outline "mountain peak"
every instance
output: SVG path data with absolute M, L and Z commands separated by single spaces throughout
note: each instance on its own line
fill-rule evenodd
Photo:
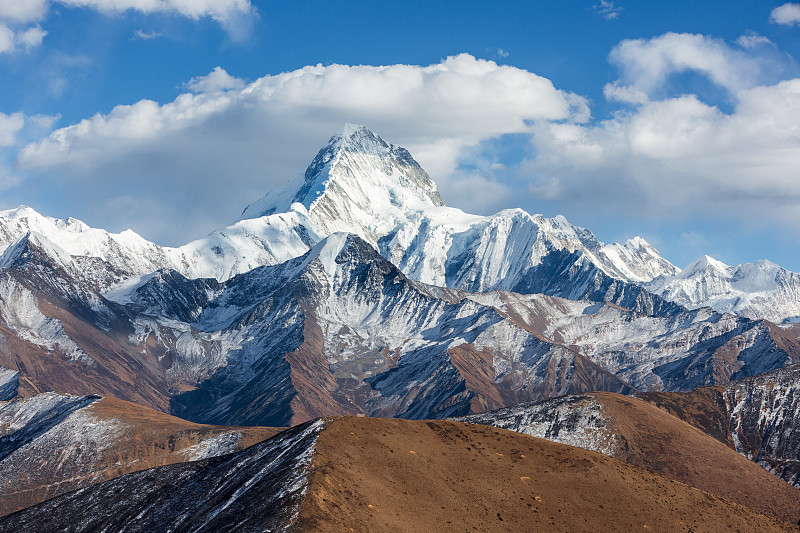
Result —
M 727 276 L 731 267 L 726 264 L 707 255 L 704 255 L 685 268 L 678 276 L 682 278 L 686 278 L 698 275 L 704 273 L 714 273 L 718 275 L 723 275 Z
M 319 152 L 303 174 L 290 181 L 284 189 L 271 192 L 244 210 L 242 219 L 255 218 L 299 209 L 301 204 L 311 220 L 323 234 L 342 232 L 356 233 L 374 245 L 381 236 L 397 226 L 399 220 L 405 220 L 409 214 L 426 208 L 444 206 L 436 185 L 406 149 L 386 142 L 365 126 L 346 124 Z
M 356 136 L 363 135 L 369 135 L 376 136 L 370 129 L 363 125 L 349 123 L 345 123 L 342 127 L 333 138 L 345 139 L 349 139 Z
M 72 256 L 57 245 L 48 240 L 45 236 L 33 231 L 30 231 L 14 243 L 6 248 L 0 256 L 0 268 L 18 268 L 34 260 L 44 260 L 53 266 L 67 269 L 73 266 Z

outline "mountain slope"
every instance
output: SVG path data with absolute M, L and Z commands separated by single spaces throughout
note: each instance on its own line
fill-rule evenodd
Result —
M 777 370 L 733 383 L 724 388 L 709 388 L 680 393 L 644 393 L 639 395 L 642 399 L 649 401 L 706 432 L 800 490 L 800 367 L 795 366 Z
M 0 531 L 105 530 L 236 531 L 290 530 L 305 531 L 386 531 L 411 530 L 461 531 L 472 528 L 488 531 L 568 530 L 573 531 L 666 529 L 714 531 L 791 531 L 792 526 L 717 497 L 600 454 L 494 428 L 451 422 L 424 422 L 347 417 L 335 420 L 305 424 L 234 455 L 136 473 L 59 497 L 0 520 Z
M 497 309 L 505 316 L 534 333 L 543 340 L 568 347 L 641 390 L 686 390 L 705 385 L 726 384 L 731 381 L 800 362 L 800 347 L 796 332 L 776 327 L 768 322 L 748 320 L 734 315 L 716 313 L 707 308 L 682 312 L 666 317 L 651 316 L 626 310 L 611 304 L 599 304 L 587 301 L 574 301 L 542 295 L 522 295 L 504 292 L 491 292 L 468 297 Z
M 800 490 L 789 486 L 754 463 L 691 425 L 642 400 L 606 393 L 591 393 L 557 398 L 538 403 L 522 405 L 461 418 L 458 420 L 490 425 L 600 452 L 712 493 L 790 523 L 797 523 L 800 518 Z
M 532 398 L 596 388 L 630 392 L 630 387 L 591 362 L 561 346 L 545 342 L 500 315 L 492 308 L 466 298 L 464 293 L 424 285 L 411 281 L 356 235 L 333 234 L 304 256 L 274 267 L 264 267 L 229 280 L 199 313 L 190 326 L 216 342 L 235 347 L 216 363 L 215 373 L 193 390 L 173 398 L 173 411 L 190 419 L 218 423 L 254 423 L 278 426 L 320 416 L 345 413 L 412 418 L 438 418 Z M 140 293 L 162 293 L 163 278 L 153 279 L 131 296 L 134 306 L 141 305 Z
M 162 465 L 201 459 L 237 451 L 274 435 L 281 430 L 269 428 L 241 428 L 201 426 L 110 397 L 88 396 L 73 396 L 45 393 L 28 399 L 0 404 L 0 516 L 10 513 L 64 493 L 129 473 Z
M 307 484 L 306 471 L 318 433 L 325 426 L 320 420 L 285 431 L 272 439 L 255 445 L 237 453 L 137 472 L 60 496 L 0 519 L 0 531 L 123 531 L 260 531 L 285 528 L 290 525 Z
M 335 234 L 323 240 L 305 255 L 274 266 L 260 267 L 222 283 L 212 279 L 189 279 L 174 271 L 161 269 L 109 300 L 97 291 L 73 257 L 39 234 L 30 233 L 4 254 L 6 268 L 0 269 L 0 324 L 8 333 L 2 338 L 9 350 L 0 352 L 0 366 L 20 373 L 28 394 L 49 389 L 81 395 L 99 391 L 200 422 L 284 426 L 321 416 L 344 414 L 436 418 L 481 411 L 562 394 L 599 390 L 622 392 L 657 389 L 682 390 L 700 385 L 725 384 L 734 379 L 796 362 L 800 347 L 789 331 L 758 322 L 702 310 L 658 318 L 622 309 L 617 306 L 507 293 L 472 294 L 411 281 L 360 237 Z

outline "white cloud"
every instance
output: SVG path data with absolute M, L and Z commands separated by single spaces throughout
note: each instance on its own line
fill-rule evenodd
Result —
M 193 78 L 186 84 L 186 88 L 195 93 L 212 93 L 234 89 L 242 89 L 245 85 L 244 80 L 231 76 L 225 70 L 218 66 L 213 69 L 208 75 Z
M 664 86 L 669 77 L 682 72 L 693 71 L 706 76 L 710 81 L 732 93 L 757 85 L 762 73 L 759 58 L 732 48 L 721 40 L 702 35 L 668 33 L 651 39 L 624 40 L 611 51 L 609 59 L 620 71 L 620 79 L 614 92 L 624 88 L 651 96 Z
M 43 38 L 48 34 L 38 25 L 27 29 L 17 34 L 17 41 L 21 46 L 27 50 L 29 50 L 42 44 Z
M 21 23 L 27 23 L 40 20 L 46 15 L 49 7 L 49 0 L 0 0 L 0 19 Z
M 253 18 L 258 15 L 250 0 L 0 0 L 0 53 L 14 51 L 19 45 L 27 50 L 39 45 L 46 33 L 39 25 L 20 29 L 15 27 L 44 19 L 53 3 L 72 8 L 85 8 L 112 15 L 133 11 L 145 14 L 161 13 L 177 15 L 196 20 L 204 17 L 208 17 L 218 22 L 234 40 L 240 40 L 249 33 Z M 146 33 L 141 30 L 134 35 L 145 40 L 159 35 L 154 33 Z
M 241 14 L 254 14 L 255 10 L 249 0 L 56 0 L 57 2 L 70 7 L 88 8 L 104 13 L 111 14 L 122 13 L 126 11 L 136 11 L 147 14 L 152 13 L 173 13 L 193 19 L 198 19 L 204 17 L 210 17 L 220 22 L 226 22 Z
M 800 4 L 794 3 L 786 3 L 772 10 L 770 20 L 775 23 L 783 25 L 800 25 Z
M 540 123 L 535 134 L 535 144 L 541 156 L 528 165 L 535 186 L 548 185 L 553 176 L 558 177 L 558 187 L 551 199 L 567 202 L 581 202 L 599 210 L 657 218 L 708 214 L 741 224 L 789 223 L 794 230 L 800 229 L 800 180 L 797 176 L 800 159 L 800 79 L 792 79 L 774 85 L 755 87 L 737 92 L 737 104 L 729 114 L 690 95 L 643 103 L 634 110 L 592 126 Z
M 12 52 L 15 48 L 15 43 L 16 37 L 14 32 L 4 24 L 0 23 L 0 53 L 8 53 Z
M 607 0 L 600 0 L 599 4 L 593 6 L 593 9 L 599 14 L 608 20 L 613 20 L 618 19 L 620 14 L 624 9 L 621 7 L 615 6 L 615 2 Z
M 12 53 L 21 50 L 29 51 L 33 48 L 38 47 L 47 33 L 39 25 L 16 32 L 0 21 L 0 53 Z
M 0 113 L 0 146 L 6 147 L 15 144 L 17 135 L 22 129 L 25 122 L 23 114 L 18 112 L 8 115 L 9 114 Z
M 8 114 L 0 112 L 0 191 L 6 191 L 21 184 L 21 179 L 14 169 L 14 160 L 19 149 L 23 145 L 34 138 L 40 138 L 45 132 L 50 131 L 54 122 L 59 117 L 41 115 L 27 116 L 20 112 Z M 5 193 L 2 198 L 7 199 L 8 197 Z
M 187 229 L 171 225 L 180 218 L 205 217 L 194 228 L 194 234 L 231 221 L 246 204 L 301 171 L 331 134 L 345 122 L 365 123 L 389 140 L 408 147 L 431 173 L 445 182 L 454 171 L 461 149 L 502 133 L 530 132 L 533 123 L 543 120 L 586 120 L 589 108 L 582 98 L 555 89 L 549 80 L 517 68 L 501 65 L 463 54 L 429 66 L 403 65 L 375 66 L 317 65 L 261 78 L 247 85 L 218 67 L 207 76 L 189 81 L 191 91 L 164 105 L 145 100 L 113 109 L 109 114 L 95 116 L 56 131 L 47 138 L 24 148 L 18 160 L 22 167 L 33 173 L 52 173 L 53 179 L 70 180 L 70 188 L 77 193 L 99 198 L 138 197 L 169 187 L 180 200 L 162 210 L 162 233 L 152 237 L 180 243 Z M 217 215 L 212 224 L 205 218 L 210 210 Z M 217 192 L 224 182 L 225 194 Z
M 748 49 L 756 48 L 762 46 L 769 45 L 773 44 L 771 40 L 764 36 L 756 33 L 751 32 L 743 35 L 736 39 L 736 43 L 742 47 Z
M 162 36 L 162 33 L 154 31 L 150 32 L 147 32 L 142 29 L 138 29 L 134 34 L 134 39 L 149 40 L 154 39 Z

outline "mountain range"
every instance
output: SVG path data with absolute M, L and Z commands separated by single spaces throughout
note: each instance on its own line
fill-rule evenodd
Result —
M 707 256 L 680 271 L 639 236 L 622 244 L 603 244 L 586 228 L 516 209 L 482 217 L 445 206 L 434 182 L 405 149 L 391 145 L 363 126 L 346 125 L 315 157 L 304 173 L 245 208 L 238 222 L 178 248 L 161 247 L 129 231 L 113 234 L 72 219 L 50 219 L 25 206 L 0 213 L 0 403 L 0 457 L 0 468 L 19 489 L 5 513 L 79 487 L 79 492 L 52 500 L 60 505 L 130 505 L 112 495 L 134 490 L 156 514 L 169 512 L 147 498 L 161 487 L 148 469 L 165 464 L 164 480 L 233 475 L 231 485 L 202 485 L 208 506 L 195 508 L 192 522 L 209 527 L 247 502 L 216 507 L 210 503 L 260 483 L 259 464 L 271 470 L 267 501 L 286 502 L 265 524 L 324 523 L 319 513 L 301 519 L 309 500 L 297 490 L 308 481 L 282 458 L 290 452 L 309 465 L 312 443 L 331 428 L 353 424 L 353 434 L 373 435 L 384 422 L 314 422 L 320 418 L 347 415 L 421 420 L 455 417 L 588 448 L 705 490 L 780 520 L 794 522 L 800 460 L 797 392 L 800 340 L 800 276 L 765 261 L 731 268 Z M 750 493 L 730 494 L 704 477 L 657 466 L 689 460 L 729 465 Z M 687 439 L 710 451 L 702 457 L 683 458 L 676 449 L 653 464 L 645 436 L 655 441 Z M 154 435 L 169 442 L 168 451 L 96 444 L 114 438 L 127 443 L 134 428 L 172 427 Z M 18 468 L 37 454 L 63 454 L 68 467 L 43 469 L 23 482 Z M 651 419 L 645 433 L 626 433 L 624 418 Z M 746 499 L 765 489 L 781 504 L 753 506 Z M 288 425 L 296 428 L 257 447 L 244 448 Z M 78 457 L 68 451 L 90 441 L 95 455 Z M 235 464 L 251 464 L 252 474 L 230 474 Z M 128 507 L 119 516 L 148 528 Z M 191 495 L 175 493 L 175 505 L 188 505 Z M 671 433 L 654 429 L 669 416 Z M 234 451 L 240 459 L 205 459 Z M 118 469 L 100 465 L 121 456 Z M 75 436 L 84 425 L 98 430 Z M 586 462 L 607 465 L 592 455 Z M 99 527 L 92 517 L 84 527 Z

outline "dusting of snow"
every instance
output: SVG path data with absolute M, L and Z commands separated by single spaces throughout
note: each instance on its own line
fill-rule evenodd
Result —
M 797 459 L 800 454 L 800 379 L 800 370 L 795 369 L 781 369 L 732 384 L 726 388 L 724 395 L 729 415 L 729 429 L 736 451 L 783 479 L 795 487 L 800 488 L 800 466 Z
M 613 457 L 620 451 L 618 440 L 609 426 L 610 420 L 603 411 L 602 405 L 593 397 L 584 395 L 574 395 L 537 403 L 520 405 L 489 412 L 457 418 L 455 420 L 492 426 L 510 430 L 553 441 L 594 451 Z
M 21 338 L 31 343 L 51 351 L 58 350 L 73 361 L 78 361 L 91 365 L 95 361 L 79 347 L 65 332 L 62 324 L 58 319 L 47 317 L 39 309 L 36 297 L 27 289 L 9 276 L 0 276 L 0 311 L 7 327 L 13 331 Z
M 273 455 L 270 461 L 261 461 L 263 465 L 261 469 L 252 475 L 233 492 L 225 501 L 210 512 L 202 524 L 198 525 L 194 530 L 200 531 L 217 516 L 229 507 L 266 476 L 270 474 L 292 454 L 292 467 L 290 473 L 283 481 L 283 488 L 275 494 L 271 495 L 271 500 L 276 502 L 287 499 L 296 495 L 305 495 L 308 485 L 308 470 L 312 460 L 318 435 L 324 428 L 326 424 L 324 420 L 318 419 L 307 426 L 302 432 L 290 439 L 273 439 L 271 447 L 263 446 L 263 450 Z M 295 521 L 299 512 L 299 499 L 297 499 L 288 521 L 287 528 Z M 241 462 L 241 466 L 247 463 L 258 463 L 262 453 L 255 456 L 245 456 Z M 310 444 L 296 454 L 297 443 L 312 439 Z M 275 446 L 279 447 L 275 454 Z
M 6 401 L 14 398 L 17 394 L 19 384 L 20 372 L 1 367 L 0 368 L 0 401 Z
M 192 461 L 223 455 L 237 451 L 237 446 L 242 436 L 240 432 L 230 432 L 203 439 L 194 445 L 183 450 L 180 455 L 185 456 L 187 460 Z

